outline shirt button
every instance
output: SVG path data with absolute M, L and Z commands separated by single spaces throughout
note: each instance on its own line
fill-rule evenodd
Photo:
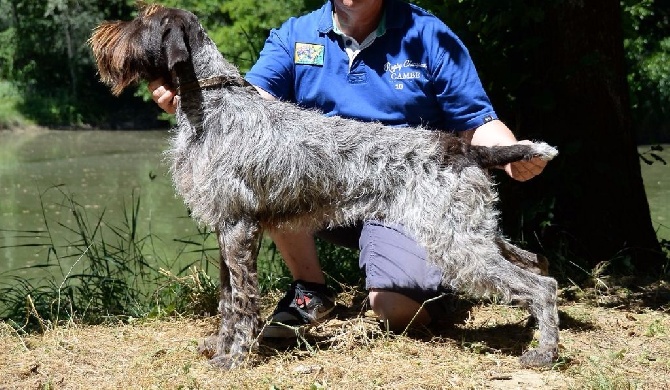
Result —
M 349 40 L 345 40 L 347 41 L 345 42 L 347 46 L 351 46 L 352 44 L 352 40 L 348 39 Z

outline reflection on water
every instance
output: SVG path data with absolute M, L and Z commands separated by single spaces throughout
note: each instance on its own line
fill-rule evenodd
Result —
M 67 207 L 63 207 L 64 197 L 62 192 L 70 194 L 75 201 L 82 205 L 88 217 L 95 222 L 104 211 L 104 221 L 111 225 L 122 222 L 124 209 L 130 208 L 133 193 L 140 198 L 140 228 L 166 241 L 159 247 L 168 259 L 171 251 L 177 251 L 172 239 L 188 236 L 196 231 L 195 223 L 187 217 L 182 201 L 175 196 L 162 155 L 167 146 L 168 133 L 164 131 L 123 132 L 119 131 L 32 131 L 28 132 L 0 132 L 0 279 L 3 272 L 44 261 L 47 255 L 45 247 L 17 246 L 36 243 L 45 244 L 44 234 L 35 233 L 33 238 L 15 231 L 45 231 L 45 217 L 49 223 L 70 225 L 73 221 Z

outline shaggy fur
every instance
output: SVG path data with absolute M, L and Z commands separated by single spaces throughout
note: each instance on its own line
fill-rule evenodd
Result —
M 162 76 L 176 87 L 201 84 L 201 88 L 182 88 L 176 129 L 168 155 L 175 187 L 197 220 L 217 230 L 221 254 L 221 324 L 212 363 L 230 368 L 244 361 L 259 332 L 258 294 L 255 251 L 262 229 L 293 228 L 315 230 L 372 219 L 403 225 L 428 252 L 430 260 L 442 269 L 444 285 L 479 296 L 496 294 L 508 300 L 524 301 L 539 326 L 539 346 L 520 357 L 524 365 L 549 365 L 558 355 L 557 282 L 519 267 L 541 272 L 545 265 L 542 260 L 502 239 L 497 228 L 496 193 L 485 168 L 534 157 L 550 160 L 558 151 L 544 143 L 491 148 L 471 146 L 453 135 L 416 128 L 389 128 L 377 123 L 366 123 L 335 117 L 324 117 L 319 111 L 302 109 L 286 102 L 264 100 L 250 86 L 245 85 L 237 69 L 223 58 L 192 12 L 149 5 L 131 22 L 104 22 L 94 32 L 90 40 L 101 78 L 117 94 L 138 79 L 152 80 Z

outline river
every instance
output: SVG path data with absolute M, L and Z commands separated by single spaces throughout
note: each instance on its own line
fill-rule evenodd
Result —
M 0 132 L 0 277 L 7 271 L 44 262 L 48 254 L 47 223 L 55 235 L 62 252 L 72 256 L 77 254 L 67 253 L 67 240 L 76 240 L 76 234 L 68 234 L 68 227 L 76 226 L 69 205 L 70 199 L 78 203 L 93 227 L 103 214 L 104 225 L 121 226 L 124 222 L 124 210 L 130 210 L 133 203 L 139 198 L 140 206 L 138 223 L 140 232 L 163 239 L 157 247 L 160 256 L 167 259 L 174 258 L 182 246 L 172 240 L 197 234 L 196 224 L 188 217 L 186 209 L 181 200 L 176 197 L 161 153 L 168 147 L 168 131 L 36 131 Z

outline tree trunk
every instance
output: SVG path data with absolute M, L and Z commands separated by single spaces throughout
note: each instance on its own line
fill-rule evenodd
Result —
M 631 117 L 624 59 L 620 4 L 613 0 L 565 0 L 555 2 L 555 8 L 549 9 L 539 32 L 545 39 L 531 61 L 535 66 L 533 77 L 541 81 L 525 94 L 527 101 L 520 95 L 518 116 L 521 134 L 538 134 L 542 138 L 561 147 L 558 159 L 550 163 L 543 178 L 529 188 L 544 192 L 536 196 L 547 198 L 547 194 L 555 194 L 552 225 L 545 229 L 540 240 L 545 247 L 568 248 L 566 255 L 579 257 L 591 267 L 603 261 L 611 260 L 619 265 L 627 265 L 629 259 L 637 271 L 658 272 L 664 264 L 664 258 L 653 228 L 643 184 Z M 546 104 L 551 107 L 543 112 L 537 109 L 537 96 L 548 96 Z

